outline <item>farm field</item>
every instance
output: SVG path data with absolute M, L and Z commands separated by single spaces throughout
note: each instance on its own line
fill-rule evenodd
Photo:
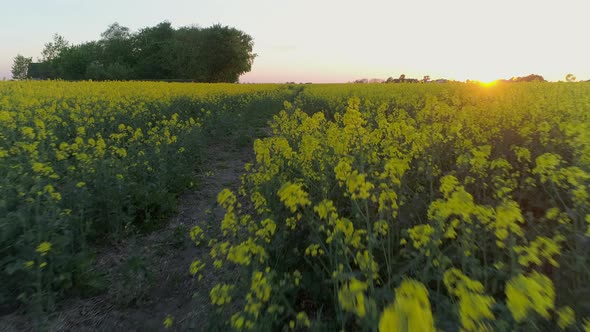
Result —
M 254 123 L 265 116 L 262 110 L 278 108 L 292 92 L 285 87 L 274 85 L 211 85 L 159 83 L 29 82 L 0 82 L 0 197 L 0 308 L 23 302 L 35 312 L 53 311 L 56 300 L 69 293 L 90 292 L 103 287 L 97 277 L 101 274 L 90 266 L 93 259 L 92 245 L 139 232 L 153 230 L 175 209 L 177 195 L 186 189 L 199 186 L 194 175 L 205 161 L 202 154 L 207 145 L 226 136 L 245 123 Z M 239 137 L 243 144 L 247 144 L 248 137 Z M 242 129 L 241 134 L 253 136 Z
M 194 205 L 201 219 L 173 235 L 193 246 L 191 261 L 174 260 L 175 246 L 166 247 L 172 263 L 180 266 L 199 298 L 178 314 L 170 310 L 150 312 L 162 329 L 285 331 L 292 330 L 341 331 L 590 331 L 590 83 L 407 84 L 259 85 L 141 83 L 0 82 L 0 313 L 18 309 L 36 317 L 62 310 L 62 299 L 93 296 L 105 291 L 95 267 L 94 247 L 159 231 L 178 210 Z M 204 190 L 202 178 L 209 164 L 221 175 L 225 164 L 244 171 L 215 182 L 222 189 L 193 200 L 177 200 L 183 192 Z M 254 154 L 244 165 L 232 158 L 247 152 Z M 123 301 L 125 306 L 138 306 L 135 299 Z M 211 164 L 213 155 L 226 156 Z M 214 206 L 218 215 L 205 207 Z
M 220 282 L 210 290 L 211 302 L 229 312 L 232 328 L 268 331 L 284 330 L 435 331 L 590 330 L 589 277 L 590 223 L 588 186 L 590 166 L 590 84 L 487 84 L 368 85 L 309 85 L 271 121 L 272 136 L 254 141 L 255 162 L 247 165 L 240 191 L 220 191 L 217 202 L 227 210 L 219 225 L 224 236 L 210 240 L 196 227 L 191 234 L 201 246 L 209 244 L 213 266 L 239 265 L 247 280 Z M 199 278 L 211 265 L 198 258 L 191 266 L 191 272 Z M 248 207 L 240 202 L 240 195 L 249 198 Z M 238 309 L 226 303 L 238 298 Z

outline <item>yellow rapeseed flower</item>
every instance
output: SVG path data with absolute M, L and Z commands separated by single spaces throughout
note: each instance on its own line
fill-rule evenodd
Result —
M 314 205 L 314 210 L 322 220 L 326 220 L 334 214 L 336 213 L 336 209 L 334 206 L 333 202 L 329 200 L 322 200 L 322 201 L 315 206 Z
M 228 189 L 223 189 L 218 195 L 217 200 L 218 204 L 222 206 L 224 209 L 228 210 L 236 204 L 237 200 L 236 196 Z
M 166 329 L 168 329 L 173 325 L 174 317 L 170 315 L 167 315 L 164 320 L 163 324 Z
M 270 299 L 272 288 L 269 282 L 268 283 L 268 278 L 263 274 L 265 273 L 256 270 L 253 274 L 251 282 L 251 292 L 255 295 L 257 299 L 264 303 Z
M 408 230 L 409 235 L 413 242 L 413 246 L 417 249 L 424 247 L 430 242 L 431 236 L 434 232 L 434 228 L 428 224 L 423 225 L 418 225 Z
M 493 297 L 485 295 L 483 284 L 476 280 L 472 280 L 455 267 L 445 272 L 443 280 L 450 294 L 459 298 L 459 313 L 462 326 L 466 331 L 487 330 L 489 329 L 484 320 L 493 320 L 494 316 L 491 310 L 495 301 Z
M 309 319 L 306 313 L 304 312 L 300 312 L 296 314 L 297 323 L 302 325 L 305 327 L 309 328 L 311 324 Z
M 205 265 L 205 263 L 204 263 L 199 260 L 196 260 L 191 263 L 189 270 L 192 276 L 196 275 L 199 272 L 204 269 Z
M 231 292 L 234 288 L 234 286 L 233 285 L 225 284 L 219 284 L 212 288 L 210 292 L 211 303 L 215 305 L 223 305 L 231 302 Z
M 310 244 L 305 250 L 305 255 L 311 256 L 314 257 L 324 255 L 325 252 L 324 251 L 318 244 Z
M 402 281 L 401 285 L 395 290 L 396 297 L 394 303 L 385 308 L 381 315 L 379 322 L 379 332 L 411 332 L 415 331 L 428 332 L 436 332 L 435 328 L 428 296 L 428 292 L 424 285 L 416 281 L 410 279 Z
M 365 295 L 364 293 L 368 286 L 367 283 L 360 281 L 353 277 L 349 282 L 345 283 L 338 291 L 338 299 L 341 306 L 343 310 L 355 313 L 358 317 L 362 318 L 366 316 L 365 299 Z
M 568 306 L 567 306 L 559 308 L 556 312 L 558 317 L 558 325 L 561 329 L 565 329 L 575 323 L 575 314 L 574 310 L 570 307 Z
M 287 182 L 279 189 L 278 194 L 280 201 L 284 203 L 287 208 L 293 213 L 297 210 L 298 207 L 303 207 L 311 204 L 311 202 L 308 198 L 308 194 L 302 189 L 302 184 L 296 183 Z
M 53 245 L 49 242 L 42 242 L 37 246 L 36 251 L 37 252 L 44 256 L 51 250 L 52 246 Z
M 533 310 L 545 318 L 550 318 L 549 310 L 554 308 L 555 292 L 552 281 L 546 276 L 535 271 L 527 276 L 521 274 L 509 280 L 506 287 L 507 306 L 516 321 L 521 323 L 528 315 Z

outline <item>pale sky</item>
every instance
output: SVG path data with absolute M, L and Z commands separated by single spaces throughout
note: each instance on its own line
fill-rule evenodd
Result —
M 401 74 L 418 79 L 427 74 L 434 78 L 490 80 L 537 73 L 549 80 L 563 80 L 566 74 L 572 73 L 579 79 L 590 80 L 590 53 L 589 26 L 590 0 L 492 0 L 488 1 L 466 0 L 366 0 L 362 1 L 330 0 L 165 0 L 0 0 L 0 77 L 10 78 L 12 59 L 18 54 L 38 58 L 45 42 L 50 41 L 54 33 L 59 33 L 72 43 L 97 40 L 110 23 L 117 22 L 134 30 L 168 20 L 176 27 L 195 24 L 205 27 L 217 23 L 238 28 L 254 37 L 256 58 L 251 72 L 241 77 L 241 82 L 345 82 L 357 79 L 397 77 Z

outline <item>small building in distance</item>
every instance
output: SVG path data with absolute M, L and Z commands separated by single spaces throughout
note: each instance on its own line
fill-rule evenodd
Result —
M 28 69 L 27 75 L 29 79 L 38 80 L 55 79 L 55 74 L 49 63 L 43 62 L 40 63 L 30 63 Z

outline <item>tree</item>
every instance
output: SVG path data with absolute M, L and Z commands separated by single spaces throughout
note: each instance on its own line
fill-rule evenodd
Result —
M 102 33 L 101 32 L 101 36 L 103 40 L 124 40 L 129 39 L 131 35 L 130 30 L 128 27 L 121 26 L 118 22 L 116 22 L 112 24 Z
M 54 34 L 52 42 L 46 43 L 43 50 L 41 54 L 43 62 L 51 61 L 58 57 L 61 52 L 69 46 L 69 42 L 62 36 L 58 34 Z
M 108 27 L 101 35 L 102 38 L 99 42 L 102 48 L 102 53 L 99 59 L 106 67 L 112 64 L 117 64 L 116 68 L 125 67 L 131 68 L 135 65 L 136 59 L 134 55 L 134 49 L 132 37 L 129 28 L 120 25 L 119 23 L 115 22 Z M 131 75 L 125 79 L 133 79 L 132 70 L 126 71 Z
M 93 61 L 88 65 L 86 69 L 85 76 L 88 79 L 98 81 L 107 79 L 106 69 L 105 69 L 103 64 L 98 61 Z
M 535 74 L 530 74 L 530 75 L 523 77 L 512 77 L 510 80 L 510 82 L 546 82 L 546 81 L 543 77 L 543 76 Z
M 12 75 L 13 79 L 17 79 L 21 80 L 27 78 L 29 65 L 32 63 L 32 56 L 31 58 L 27 58 L 19 54 L 14 58 L 14 61 L 12 67 Z
M 172 62 L 174 58 L 170 53 L 175 34 L 175 30 L 171 26 L 170 22 L 162 22 L 156 26 L 142 29 L 133 37 L 134 50 L 136 59 L 135 70 L 137 77 L 141 79 L 154 79 L 158 78 L 165 79 L 175 78 Z
M 101 57 L 102 51 L 101 47 L 95 41 L 69 47 L 63 50 L 58 58 L 54 59 L 53 64 L 55 68 L 57 76 L 66 80 L 81 80 L 89 78 L 86 75 L 88 67 L 93 61 L 97 61 Z
M 253 47 L 253 41 L 252 37 L 237 29 L 219 25 L 203 29 L 195 26 L 180 28 L 175 32 L 173 41 L 168 44 L 170 48 L 168 54 L 172 72 L 178 78 L 190 79 L 199 82 L 237 82 L 240 75 L 249 71 L 256 56 L 252 51 Z
M 69 46 L 69 42 L 62 36 L 58 34 L 53 34 L 53 41 L 46 43 L 42 52 L 40 61 L 44 64 L 43 66 L 44 78 L 55 78 L 59 77 L 56 68 L 55 62 L 60 56 Z
M 566 75 L 565 80 L 568 82 L 574 82 L 576 81 L 576 77 L 572 74 L 570 73 Z
M 206 64 L 201 59 L 204 47 L 203 36 L 199 27 L 193 26 L 189 27 L 182 27 L 175 31 L 173 39 L 169 45 L 169 58 L 168 62 L 171 68 L 172 74 L 175 78 L 190 79 L 200 82 L 206 82 L 205 72 L 206 70 Z
M 253 47 L 253 41 L 252 37 L 234 28 L 217 24 L 211 27 L 202 30 L 203 38 L 202 61 L 206 64 L 205 81 L 210 82 L 238 82 L 239 76 L 250 71 L 253 61 L 256 56 L 252 51 Z

